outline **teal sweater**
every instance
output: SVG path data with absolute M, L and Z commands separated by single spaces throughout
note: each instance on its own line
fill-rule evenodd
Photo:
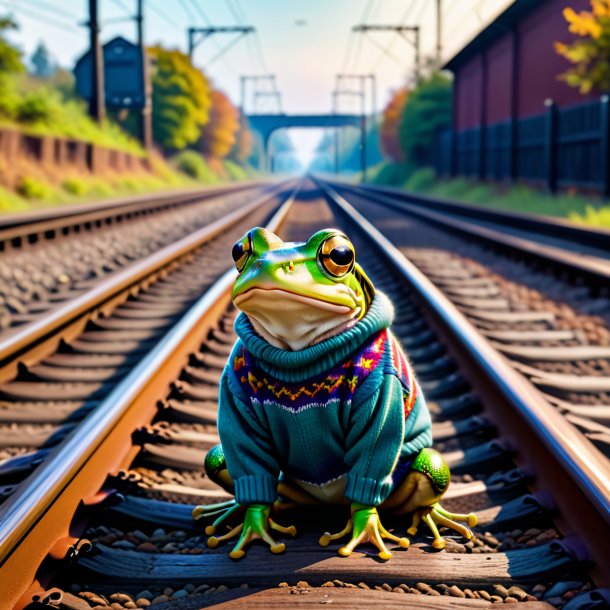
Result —
M 317 486 L 347 476 L 345 494 L 350 501 L 375 506 L 383 502 L 397 483 L 397 463 L 403 465 L 431 442 L 431 420 L 422 393 L 400 348 L 388 328 L 392 322 L 393 310 L 388 298 L 378 292 L 365 316 L 353 328 L 300 351 L 286 351 L 271 345 L 257 334 L 246 316 L 242 312 L 234 323 L 238 338 L 222 376 L 219 401 L 218 428 L 229 472 L 235 482 L 235 497 L 239 504 L 272 503 L 277 497 L 277 485 L 280 474 Z

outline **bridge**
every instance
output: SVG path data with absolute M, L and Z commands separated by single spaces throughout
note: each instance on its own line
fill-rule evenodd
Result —
M 360 129 L 361 133 L 361 141 L 364 146 L 366 131 L 366 116 L 357 114 L 331 114 L 309 115 L 267 114 L 255 114 L 247 117 L 252 130 L 256 131 L 261 134 L 263 141 L 265 162 L 268 164 L 268 147 L 270 138 L 274 131 L 284 128 L 328 128 L 352 126 Z

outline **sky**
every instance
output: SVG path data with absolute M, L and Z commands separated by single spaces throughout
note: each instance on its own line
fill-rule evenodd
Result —
M 159 44 L 187 51 L 187 27 L 247 25 L 257 28 L 254 35 L 219 34 L 206 40 L 195 50 L 194 63 L 210 77 L 215 87 L 225 90 L 236 104 L 240 104 L 240 75 L 274 74 L 277 88 L 281 94 L 281 110 L 288 113 L 329 113 L 332 108 L 332 96 L 337 74 L 375 74 L 379 111 L 387 102 L 392 92 L 413 77 L 414 55 L 412 44 L 397 34 L 388 32 L 352 33 L 351 27 L 358 24 L 417 25 L 421 28 L 422 57 L 434 56 L 436 43 L 436 0 L 144 0 L 146 44 Z M 81 25 L 87 20 L 88 0 L 0 0 L 0 13 L 12 13 L 21 28 L 10 37 L 29 57 L 39 42 L 43 40 L 58 63 L 69 69 L 88 46 L 87 29 Z M 447 60 L 508 5 L 512 0 L 441 0 L 443 31 L 443 59 Z M 129 18 L 135 11 L 136 0 L 99 0 L 102 43 L 119 35 L 135 40 L 135 23 Z M 307 162 L 320 138 L 318 130 L 291 130 L 290 136 L 302 162 Z M 246 100 L 246 112 L 274 112 L 278 110 L 277 99 L 264 93 L 272 90 L 261 85 L 258 97 L 254 100 L 254 87 L 250 80 Z M 338 98 L 339 112 L 359 112 L 360 97 L 347 94 Z M 372 111 L 370 93 L 367 100 L 367 110 Z

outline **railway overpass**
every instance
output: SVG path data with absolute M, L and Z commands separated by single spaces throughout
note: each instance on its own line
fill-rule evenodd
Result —
M 247 117 L 251 129 L 261 134 L 263 143 L 265 165 L 269 169 L 269 157 L 268 150 L 270 138 L 274 131 L 285 128 L 331 128 L 351 126 L 361 129 L 361 149 L 362 169 L 365 170 L 365 158 L 366 116 L 357 114 L 255 114 Z

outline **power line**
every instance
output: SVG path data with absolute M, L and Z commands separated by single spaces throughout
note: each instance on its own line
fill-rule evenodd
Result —
M 112 0 L 113 3 L 120 8 L 129 15 L 133 17 L 133 13 L 131 9 L 131 8 L 124 4 L 123 0 Z
M 187 4 L 186 0 L 179 0 L 179 2 L 181 6 L 186 14 L 188 19 L 194 22 L 196 17 L 192 9 L 189 4 Z
M 175 29 L 182 30 L 182 29 L 171 17 L 152 2 L 149 2 L 148 5 L 151 11 L 155 13 Z
M 50 3 L 43 0 L 20 0 L 23 2 L 27 2 L 31 4 L 35 4 L 35 8 L 49 11 L 57 15 L 61 15 L 71 21 L 74 19 L 74 15 L 62 8 Z
M 46 15 L 41 17 L 37 12 L 33 12 L 22 6 L 16 6 L 15 4 L 5 1 L 0 0 L 0 5 L 4 6 L 11 10 L 21 14 L 41 23 L 55 27 L 71 34 L 80 36 L 81 35 L 74 24 L 58 20 Z

